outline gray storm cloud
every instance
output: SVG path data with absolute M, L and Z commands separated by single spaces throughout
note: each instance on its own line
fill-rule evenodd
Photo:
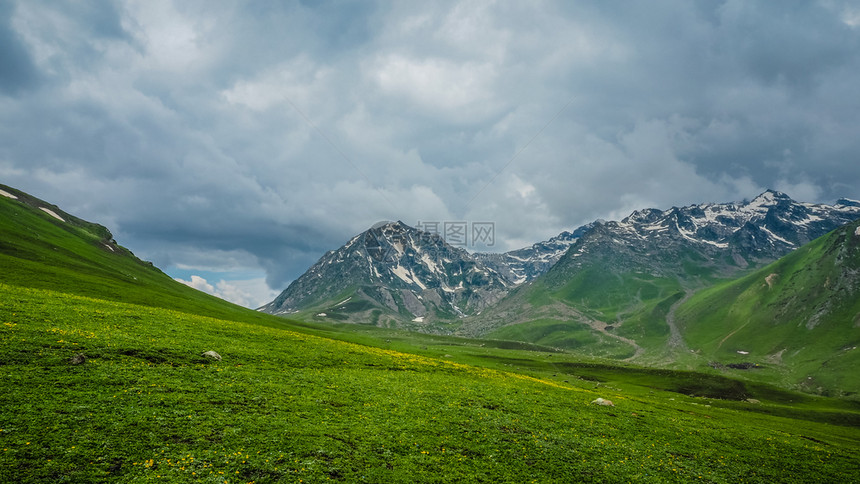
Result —
M 599 2 L 447 2 L 427 4 L 395 2 L 114 2 L 71 4 L 31 1 L 2 4 L 0 14 L 0 180 L 52 201 L 73 213 L 108 225 L 125 245 L 162 266 L 178 265 L 216 270 L 259 268 L 272 289 L 281 289 L 322 255 L 378 220 L 490 220 L 496 223 L 497 250 L 517 248 L 597 218 L 619 218 L 633 209 L 741 199 L 773 187 L 805 201 L 831 201 L 841 196 L 860 197 L 860 95 L 860 12 L 851 2 L 666 1 L 631 4 Z

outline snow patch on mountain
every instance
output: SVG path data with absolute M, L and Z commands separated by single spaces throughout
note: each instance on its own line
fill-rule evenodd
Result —
M 66 222 L 62 217 L 52 210 L 45 207 L 39 207 L 39 209 L 43 211 L 49 215 L 63 222 Z
M 421 253 L 421 260 L 427 267 L 431 272 L 436 273 L 440 273 L 439 267 L 432 259 L 429 254 L 425 253 Z
M 0 195 L 1 195 L 8 198 L 14 199 L 18 199 L 19 198 L 15 195 L 0 189 Z

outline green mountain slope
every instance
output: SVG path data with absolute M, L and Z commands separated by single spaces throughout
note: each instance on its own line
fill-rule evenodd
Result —
M 354 325 L 352 333 L 289 325 L 293 323 L 225 303 L 184 287 L 127 253 L 97 247 L 106 237 L 95 228 L 69 223 L 69 215 L 49 207 L 66 223 L 12 199 L 2 201 L 3 255 L 0 276 L 0 482 L 396 482 L 683 482 L 697 480 L 709 482 L 847 481 L 860 473 L 860 408 L 855 402 L 800 394 L 714 375 L 625 367 L 513 342 L 491 342 L 387 331 Z M 360 344 L 320 337 L 308 332 L 351 338 Z M 598 397 L 613 400 L 614 407 L 591 404 Z M 221 361 L 201 356 L 207 349 L 219 352 Z
M 666 317 L 674 304 L 685 296 L 684 277 L 654 274 L 650 266 L 625 265 L 622 269 L 617 266 L 618 260 L 627 261 L 620 248 L 609 248 L 604 252 L 594 251 L 588 261 L 574 270 L 567 271 L 565 267 L 554 268 L 540 278 L 517 289 L 495 307 L 464 325 L 465 333 L 478 337 L 514 339 L 553 346 L 587 355 L 602 356 L 619 359 L 635 358 L 648 361 L 663 360 L 672 334 Z M 690 278 L 701 282 L 709 279 L 692 274 Z
M 127 249 L 117 244 L 109 230 L 103 226 L 82 220 L 65 212 L 56 206 L 8 186 L 0 185 L 0 190 L 17 198 L 0 195 L 0 282 L 20 286 L 49 289 L 107 300 L 126 302 L 193 312 L 221 318 L 253 319 L 263 324 L 282 325 L 286 323 L 248 310 L 188 287 L 174 280 L 148 262 L 142 261 Z M 53 211 L 55 217 L 42 209 Z
M 658 247 L 654 244 L 639 246 L 617 239 L 615 233 L 604 225 L 598 225 L 588 234 L 576 242 L 560 261 L 545 274 L 515 291 L 493 309 L 486 312 L 464 327 L 471 330 L 470 335 L 480 337 L 511 337 L 512 333 L 520 333 L 525 341 L 543 344 L 558 341 L 561 348 L 622 359 L 634 358 L 644 363 L 664 363 L 676 358 L 678 352 L 673 346 L 673 331 L 667 320 L 676 303 L 697 289 L 729 276 L 739 269 L 726 270 L 725 261 L 709 259 L 707 255 L 682 244 Z M 538 333 L 541 339 L 532 339 L 534 324 L 554 331 Z M 590 333 L 587 338 L 568 339 L 571 330 Z M 559 323 L 548 327 L 544 324 L 547 320 Z M 614 351 L 601 350 L 608 345 L 614 346 Z
M 722 364 L 750 362 L 777 371 L 784 382 L 809 390 L 854 395 L 860 392 L 860 295 L 860 221 L 843 227 L 799 249 L 782 259 L 743 278 L 702 291 L 681 306 L 677 312 L 679 326 L 689 347 L 709 359 Z

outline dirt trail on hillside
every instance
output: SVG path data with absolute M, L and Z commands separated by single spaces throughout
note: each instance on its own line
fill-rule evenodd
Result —
M 644 349 L 633 340 L 610 332 L 606 329 L 609 324 L 605 322 L 593 319 L 589 317 L 581 312 L 562 304 L 560 307 L 563 308 L 563 312 L 568 312 L 567 316 L 572 316 L 577 320 L 587 325 L 591 328 L 609 337 L 623 342 L 633 347 L 635 354 L 621 361 L 630 361 L 640 356 L 644 353 Z
M 686 290 L 683 297 L 672 305 L 666 315 L 666 322 L 670 330 L 670 337 L 667 345 L 670 349 L 674 349 L 687 352 L 689 349 L 684 341 L 676 324 L 675 317 L 676 310 L 691 297 L 696 292 L 691 290 Z
M 505 320 L 506 324 L 498 325 L 494 328 L 498 328 L 541 318 L 567 320 L 574 320 L 587 325 L 592 329 L 608 337 L 622 342 L 633 347 L 633 355 L 621 361 L 628 361 L 639 357 L 646 351 L 633 340 L 613 333 L 605 328 L 611 324 L 605 322 L 596 320 L 589 317 L 580 311 L 569 306 L 561 302 L 555 302 L 539 308 L 533 313 L 529 312 L 527 317 L 523 317 L 521 312 L 518 314 L 512 311 L 508 314 L 503 313 L 500 319 Z M 480 332 L 475 332 L 471 333 L 462 333 L 468 336 L 480 337 Z
M 747 323 L 745 323 L 741 326 L 731 332 L 721 340 L 717 347 L 718 350 L 721 347 L 723 343 L 736 333 L 742 329 L 749 324 L 749 320 Z

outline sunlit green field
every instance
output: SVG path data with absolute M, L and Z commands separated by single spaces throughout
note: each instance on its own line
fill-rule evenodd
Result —
M 182 481 L 223 482 L 596 482 L 636 481 L 769 482 L 849 482 L 859 475 L 860 434 L 853 409 L 818 408 L 806 401 L 808 415 L 840 415 L 850 420 L 840 425 L 749 412 L 748 407 L 780 409 L 780 404 L 719 401 L 622 384 L 596 384 L 596 378 L 578 379 L 572 366 L 568 374 L 544 378 L 506 372 L 247 323 L 219 320 L 171 310 L 114 302 L 0 284 L 0 482 Z M 598 396 L 614 400 L 614 408 L 588 404 Z M 209 349 L 224 356 L 221 362 L 200 356 Z M 72 365 L 68 359 L 79 353 L 87 356 L 84 364 Z M 533 360 L 546 361 L 546 353 L 534 353 Z

